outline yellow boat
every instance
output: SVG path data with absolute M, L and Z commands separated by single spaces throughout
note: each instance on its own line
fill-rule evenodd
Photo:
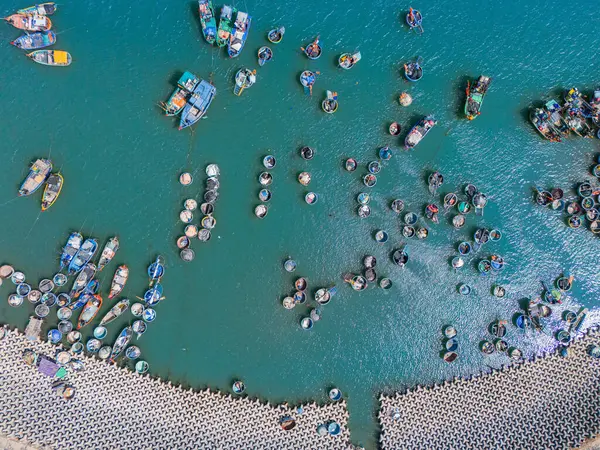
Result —
M 53 173 L 48 177 L 42 198 L 42 211 L 45 211 L 53 205 L 59 196 L 61 192 L 64 181 L 63 176 L 59 173 Z
M 26 55 L 31 59 L 40 64 L 52 66 L 69 66 L 72 60 L 71 56 L 68 52 L 64 51 L 56 50 L 37 50 Z

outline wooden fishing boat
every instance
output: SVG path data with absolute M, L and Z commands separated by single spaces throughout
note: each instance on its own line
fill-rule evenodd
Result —
M 111 285 L 110 292 L 108 298 L 111 299 L 115 297 L 121 293 L 128 279 L 129 273 L 129 268 L 125 265 L 119 266 L 114 275 Z
M 300 78 L 300 82 L 304 88 L 306 94 L 312 95 L 312 88 L 316 80 L 316 76 L 313 72 L 306 70 L 301 73 Z
M 443 175 L 439 172 L 436 171 L 429 175 L 428 180 L 428 185 L 429 191 L 431 195 L 435 195 L 437 191 L 443 184 L 444 180 Z
M 172 94 L 167 102 L 161 102 L 161 107 L 167 116 L 173 116 L 179 114 L 184 108 L 188 98 L 200 82 L 200 78 L 188 71 L 185 71 L 178 81 L 178 86 Z
M 557 132 L 555 132 L 553 128 L 550 124 L 550 117 L 548 113 L 544 110 L 540 108 L 535 108 L 530 111 L 530 120 L 535 127 L 542 136 L 552 142 L 561 142 L 561 139 Z
M 420 56 L 414 61 L 404 65 L 404 72 L 406 79 L 412 82 L 415 82 L 419 80 L 423 77 L 423 73 L 422 64 L 423 60 Z
M 309 59 L 314 60 L 319 59 L 322 53 L 322 49 L 319 43 L 319 36 L 317 36 L 317 38 L 310 44 L 305 48 L 301 47 L 301 49 Z
M 100 326 L 103 326 L 109 324 L 128 310 L 130 302 L 129 299 L 123 299 L 113 306 L 109 312 L 101 319 Z
M 422 25 L 422 16 L 420 11 L 416 10 L 411 7 L 408 12 L 406 16 L 406 22 L 409 26 L 411 31 L 413 30 L 419 34 L 423 34 L 424 31 Z
M 398 136 L 401 132 L 401 127 L 397 122 L 393 122 L 389 127 L 389 131 L 390 135 L 394 136 Z
M 562 115 L 563 109 L 556 100 L 552 99 L 545 103 L 545 109 L 549 116 L 549 123 L 558 134 L 563 137 L 567 137 L 570 131 L 569 127 L 564 120 Z
M 584 118 L 591 118 L 593 110 L 592 106 L 586 101 L 580 91 L 576 88 L 572 88 L 565 93 L 564 99 L 566 103 L 565 107 L 568 109 L 573 110 L 579 115 Z
M 411 149 L 417 146 L 421 141 L 437 123 L 432 114 L 420 120 L 417 124 L 415 124 L 408 134 L 405 139 L 405 149 Z
M 224 5 L 221 10 L 217 35 L 216 42 L 219 47 L 223 47 L 227 45 L 230 39 L 234 24 L 234 20 L 233 18 L 237 13 L 237 9 L 234 8 L 228 5 Z
M 10 16 L 3 19 L 14 27 L 22 30 L 35 32 L 42 31 L 49 31 L 53 25 L 51 21 L 48 17 L 41 15 L 33 14 L 14 14 Z
M 48 177 L 42 198 L 41 210 L 45 211 L 53 205 L 59 196 L 61 192 L 64 181 L 63 176 L 59 173 L 55 173 L 57 174 L 52 174 Z
M 92 263 L 87 263 L 80 272 L 74 281 L 71 291 L 68 293 L 72 300 L 78 298 L 80 295 L 92 280 L 96 272 L 96 266 Z
M 230 39 L 228 45 L 228 54 L 230 58 L 236 58 L 242 51 L 246 41 L 251 23 L 252 17 L 245 12 L 238 11 Z
M 101 254 L 98 265 L 98 272 L 102 271 L 103 269 L 114 257 L 119 248 L 119 240 L 116 236 L 109 239 L 104 248 Z
M 52 30 L 47 32 L 38 32 L 21 36 L 10 43 L 16 47 L 25 50 L 30 50 L 41 49 L 53 45 L 56 41 L 56 35 Z
M 81 271 L 86 264 L 91 260 L 95 253 L 97 249 L 98 245 L 96 239 L 90 238 L 85 240 L 78 251 L 73 258 L 68 267 L 68 274 L 72 275 Z M 95 265 L 94 270 L 95 272 Z
M 468 120 L 472 120 L 480 115 L 480 111 L 484 97 L 491 83 L 492 79 L 489 77 L 481 75 L 472 87 L 468 81 L 466 91 L 467 99 L 466 99 L 464 111 Z
M 214 12 L 211 0 L 198 0 L 200 21 L 204 38 L 209 44 L 213 45 L 216 39 L 217 29 L 216 20 L 214 16 Z
M 267 35 L 267 39 L 272 43 L 277 44 L 281 41 L 285 32 L 285 27 L 278 27 L 280 28 L 273 29 L 269 31 Z
M 102 305 L 102 297 L 97 294 L 91 297 L 85 305 L 82 310 L 79 317 L 77 324 L 77 330 L 81 329 L 91 322 L 95 317 L 99 311 Z
M 110 361 L 114 361 L 120 355 L 130 342 L 133 335 L 133 328 L 130 326 L 126 326 L 121 332 L 115 341 L 112 347 L 112 353 L 111 351 Z
M 165 271 L 164 260 L 160 254 L 153 263 L 149 265 L 147 272 L 149 277 L 150 282 L 149 283 L 151 287 L 154 282 L 159 283 Z
M 61 270 L 68 267 L 74 257 L 78 252 L 81 247 L 83 240 L 83 236 L 78 232 L 72 232 L 69 236 L 67 242 L 63 248 L 60 259 L 60 266 Z
M 42 186 L 48 177 L 52 169 L 52 161 L 45 159 L 38 159 L 31 165 L 29 173 L 21 185 L 18 194 L 20 196 L 27 196 L 32 194 L 38 190 L 40 186 Z
M 593 131 L 587 122 L 576 109 L 569 109 L 567 108 L 563 114 L 564 120 L 570 130 L 581 137 L 590 138 L 594 136 Z
M 234 95 L 240 96 L 244 90 L 253 86 L 256 80 L 256 70 L 252 70 L 245 68 L 241 68 L 236 74 L 235 78 Z
M 51 15 L 55 13 L 57 9 L 56 3 L 52 2 L 46 2 L 48 3 L 43 3 L 32 6 L 22 9 L 21 9 L 16 12 L 20 14 L 45 15 Z
M 589 104 L 592 109 L 591 114 L 591 118 L 594 124 L 598 127 L 600 127 L 600 88 L 596 88 L 594 91 L 593 97 Z
M 212 84 L 202 79 L 186 103 L 181 116 L 179 131 L 194 124 L 203 117 L 210 106 L 216 93 L 216 89 Z
M 273 54 L 272 50 L 268 47 L 266 46 L 262 46 L 258 51 L 258 62 L 259 66 L 263 66 L 266 62 L 268 62 L 272 60 Z
M 328 114 L 332 114 L 336 112 L 338 108 L 337 92 L 332 92 L 328 90 L 326 92 L 326 98 L 322 102 L 322 110 Z
M 71 55 L 67 51 L 53 50 L 37 50 L 26 55 L 35 62 L 43 65 L 52 66 L 65 67 L 70 65 L 72 61 Z
M 73 311 L 75 311 L 81 308 L 92 298 L 94 294 L 90 292 L 82 292 L 79 298 L 72 301 L 71 302 L 67 307 Z
M 361 60 L 361 52 L 355 52 L 354 54 L 344 53 L 339 57 L 338 61 L 338 65 L 343 69 L 348 70 L 352 68 L 357 62 Z

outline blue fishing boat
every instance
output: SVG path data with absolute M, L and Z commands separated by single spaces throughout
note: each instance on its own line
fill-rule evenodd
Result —
M 408 150 L 417 146 L 421 141 L 428 133 L 437 123 L 437 122 L 431 114 L 422 119 L 416 124 L 413 127 L 408 134 L 405 139 L 405 149 Z
M 85 289 L 93 278 L 96 272 L 96 268 L 95 264 L 91 263 L 87 263 L 82 269 L 79 273 L 77 277 L 74 281 L 71 291 L 69 292 L 69 296 L 73 299 L 78 298 Z M 93 292 L 85 292 L 90 294 Z
M 155 281 L 159 283 L 165 271 L 164 263 L 164 259 L 159 255 L 153 263 L 148 266 L 147 272 L 150 279 L 150 287 Z
M 111 354 L 110 361 L 114 361 L 122 352 L 126 348 L 130 341 L 133 335 L 133 330 L 131 326 L 126 326 L 121 332 L 113 345 Z
M 156 283 L 155 285 L 145 292 L 144 297 L 144 301 L 146 302 L 146 306 L 154 306 L 162 299 L 163 289 L 162 285 L 160 283 Z
M 78 232 L 72 232 L 69 236 L 67 242 L 63 248 L 60 259 L 60 268 L 61 270 L 68 267 L 74 257 L 80 249 L 83 241 L 83 236 Z
M 52 31 L 47 32 L 38 32 L 24 35 L 10 42 L 12 46 L 13 45 L 18 48 L 25 50 L 32 50 L 41 49 L 53 45 L 56 41 L 56 34 Z
M 423 34 L 424 31 L 422 25 L 422 16 L 420 11 L 416 10 L 411 7 L 408 12 L 406 16 L 406 22 L 409 26 L 411 30 L 416 32 L 419 34 Z
M 203 117 L 210 106 L 216 93 L 216 89 L 213 85 L 203 79 L 194 90 L 192 94 L 187 101 L 182 113 L 180 122 L 179 131 L 194 124 Z
M 69 265 L 68 270 L 68 274 L 71 275 L 75 274 L 81 271 L 86 264 L 91 260 L 97 250 L 98 246 L 96 239 L 90 238 L 83 243 L 78 251 L 73 258 Z
M 247 14 L 249 13 L 238 11 L 230 39 L 228 45 L 228 51 L 229 57 L 233 58 L 239 56 L 243 48 L 246 41 L 251 23 L 252 17 Z
M 21 185 L 18 194 L 20 196 L 27 196 L 32 194 L 44 184 L 52 169 L 52 161 L 45 159 L 38 159 L 31 165 L 29 173 Z
M 423 69 L 422 67 L 423 59 L 419 56 L 416 60 L 407 64 L 404 64 L 404 71 L 406 79 L 412 82 L 415 82 L 419 80 L 423 77 Z

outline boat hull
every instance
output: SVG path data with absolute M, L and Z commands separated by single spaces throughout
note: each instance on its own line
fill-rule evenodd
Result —
M 66 267 L 68 267 L 70 263 L 81 247 L 83 241 L 83 237 L 79 232 L 74 232 L 70 234 L 70 235 L 62 251 L 60 261 L 60 266 L 61 270 Z
M 114 257 L 119 248 L 119 241 L 117 236 L 110 238 L 105 246 L 101 254 L 98 265 L 98 272 L 102 271 L 103 269 Z
M 96 239 L 87 239 L 82 245 L 69 264 L 68 273 L 70 275 L 77 273 L 82 270 L 85 265 L 89 262 L 94 255 L 97 249 L 98 245 Z
M 95 295 L 91 298 L 90 298 L 83 308 L 80 314 L 77 325 L 77 330 L 81 329 L 90 323 L 95 317 L 99 311 L 102 305 L 102 297 L 98 295 Z
M 37 159 L 32 165 L 29 173 L 21 185 L 18 194 L 20 196 L 27 196 L 32 194 L 38 190 L 44 183 L 50 174 L 52 167 L 52 163 L 50 160 L 42 159 Z
M 61 67 L 66 67 L 70 65 L 72 61 L 72 57 L 68 52 L 56 50 L 38 50 L 26 55 L 36 63 L 48 66 Z
M 11 42 L 12 45 L 23 50 L 35 50 L 44 48 L 53 45 L 56 41 L 56 35 L 52 30 L 47 32 L 39 32 L 26 35 L 20 37 Z
M 45 211 L 51 207 L 56 201 L 60 195 L 64 182 L 63 176 L 59 173 L 55 174 L 52 174 L 48 177 L 42 198 L 41 210 Z
M 128 279 L 129 273 L 129 268 L 125 265 L 121 265 L 116 271 L 112 281 L 111 286 L 110 292 L 108 298 L 111 299 L 120 294 L 122 291 Z
M 46 2 L 48 3 L 43 3 L 18 10 L 17 13 L 22 14 L 30 14 L 47 15 L 51 15 L 55 13 L 57 9 L 57 5 L 52 2 Z
M 211 0 L 198 0 L 199 8 L 199 14 L 201 23 L 202 31 L 204 38 L 209 44 L 213 45 L 216 40 L 217 29 L 216 20 L 214 16 L 214 11 Z
M 252 20 L 252 17 L 246 13 L 238 11 L 235 23 L 232 31 L 233 33 L 228 42 L 228 54 L 230 58 L 235 58 L 241 53 L 245 45 Z
M 48 17 L 41 15 L 18 14 L 14 14 L 4 19 L 14 27 L 21 30 L 34 32 L 45 31 L 49 31 L 52 26 L 52 22 Z
M 179 130 L 187 128 L 193 125 L 201 119 L 205 115 L 213 100 L 216 93 L 216 88 L 203 79 L 196 88 L 188 100 L 181 115 Z

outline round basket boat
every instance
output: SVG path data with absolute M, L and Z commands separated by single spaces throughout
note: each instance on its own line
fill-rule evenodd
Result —
M 192 249 L 188 248 L 187 248 L 180 250 L 180 256 L 183 261 L 187 262 L 191 262 L 195 257 L 195 253 Z
M 458 355 L 456 352 L 448 351 L 450 352 L 445 352 L 443 356 L 444 361 L 451 363 L 455 361 L 458 357 Z
M 177 240 L 177 246 L 179 249 L 183 249 L 188 247 L 190 245 L 190 241 L 188 237 L 186 236 L 180 236 Z
M 556 281 L 556 287 L 563 292 L 567 292 L 571 290 L 572 286 L 572 284 L 571 279 L 565 276 L 560 276 Z
M 64 335 L 66 335 L 73 330 L 73 324 L 68 320 L 63 320 L 58 323 L 58 330 Z
M 359 193 L 357 197 L 357 202 L 362 205 L 365 205 L 370 203 L 370 196 L 368 193 L 362 192 L 363 193 Z
M 62 307 L 57 310 L 57 318 L 60 320 L 69 320 L 71 317 L 73 312 L 70 308 L 66 307 Z
M 209 177 L 206 181 L 206 189 L 210 191 L 216 191 L 219 189 L 220 185 L 219 179 L 216 177 Z
M 368 171 L 372 174 L 378 174 L 381 170 L 381 164 L 377 161 L 372 161 L 368 163 L 367 167 Z
M 377 277 L 377 274 L 375 270 L 371 268 L 369 268 L 364 271 L 364 278 L 365 278 L 367 282 L 371 283 L 376 281 Z
M 86 344 L 86 350 L 91 353 L 95 353 L 99 351 L 103 343 L 99 340 L 94 338 L 93 339 L 89 339 Z
M 453 339 L 448 339 L 445 344 L 445 347 L 447 351 L 456 351 L 458 348 L 458 342 L 456 339 L 452 338 Z
M 42 294 L 39 290 L 31 290 L 28 296 L 27 297 L 29 301 L 29 302 L 34 304 L 39 302 L 41 298 Z
M 145 309 L 145 307 L 143 304 L 139 303 L 134 303 L 131 307 L 131 312 L 134 317 L 141 317 Z
M 318 200 L 318 196 L 317 194 L 313 192 L 310 192 L 305 195 L 305 202 L 310 205 L 316 204 Z
M 429 234 L 429 230 L 426 228 L 424 227 L 420 227 L 416 229 L 416 234 L 417 238 L 422 240 L 427 238 Z
M 285 309 L 293 309 L 296 305 L 296 303 L 293 298 L 288 296 L 283 299 L 282 303 Z
M 328 289 L 324 288 L 320 288 L 322 289 L 318 289 L 315 293 L 315 301 L 321 305 L 325 305 L 329 303 L 331 299 L 331 294 Z
M 215 177 L 220 175 L 220 169 L 218 165 L 213 163 L 214 164 L 208 164 L 205 170 L 206 175 L 210 177 Z
M 95 328 L 93 332 L 94 337 L 100 340 L 104 339 L 107 335 L 107 331 L 106 327 L 102 326 L 99 326 Z
M 581 227 L 582 223 L 581 218 L 578 216 L 569 216 L 567 220 L 569 227 L 576 229 Z
M 105 360 L 109 358 L 112 352 L 112 347 L 110 346 L 104 346 L 100 348 L 98 352 L 98 357 L 101 359 Z
M 301 185 L 306 186 L 308 186 L 310 183 L 312 178 L 310 173 L 308 172 L 301 172 L 298 176 L 298 181 Z
M 271 155 L 268 155 L 263 158 L 263 166 L 268 169 L 273 169 L 276 165 L 276 161 L 275 157 Z
M 148 372 L 149 368 L 149 364 L 145 361 L 138 361 L 135 366 L 136 372 L 139 374 L 143 374 Z
M 39 284 L 38 288 L 43 294 L 51 292 L 54 288 L 55 286 L 51 279 L 43 279 Z
M 147 329 L 147 325 L 144 321 L 140 320 L 137 320 L 133 322 L 132 327 L 133 331 L 138 334 L 138 339 Z
M 506 295 L 506 291 L 504 287 L 502 286 L 497 285 L 493 287 L 493 295 L 497 297 L 498 298 L 502 298 Z
M 293 296 L 293 299 L 295 303 L 300 304 L 304 304 L 306 301 L 306 295 L 304 291 L 296 291 Z
M 416 213 L 412 212 L 407 212 L 404 216 L 404 221 L 406 225 L 414 225 L 418 221 L 418 217 Z
M 16 285 L 21 283 L 25 282 L 26 278 L 25 274 L 22 272 L 15 272 L 11 275 L 11 279 L 12 283 Z
M 81 332 L 77 331 L 78 330 L 74 330 L 70 332 L 69 332 L 67 336 L 67 341 L 72 344 L 73 344 L 80 341 L 82 336 Z
M 255 215 L 260 219 L 263 219 L 268 213 L 268 209 L 267 205 L 261 204 L 257 206 L 256 206 L 254 210 Z
M 341 400 L 342 396 L 342 392 L 337 388 L 333 388 L 329 391 L 328 395 L 331 401 L 337 401 Z
M 205 202 L 200 205 L 200 210 L 203 215 L 205 215 L 212 214 L 214 211 L 214 205 L 211 203 Z
M 141 350 L 136 346 L 131 346 L 126 349 L 125 354 L 126 357 L 131 360 L 135 360 L 141 356 Z
M 384 243 L 388 241 L 389 237 L 388 233 L 386 231 L 382 230 L 378 230 L 375 234 L 375 241 L 379 243 Z
M 381 160 L 386 161 L 390 160 L 392 156 L 392 152 L 389 147 L 383 147 L 379 149 L 379 157 Z
M 405 205 L 403 201 L 399 199 L 394 199 L 396 200 L 393 200 L 390 206 L 391 210 L 399 214 L 404 210 Z
M 181 222 L 186 223 L 190 223 L 193 219 L 193 215 L 191 211 L 187 210 L 182 210 L 179 215 Z
M 377 264 L 377 261 L 375 257 L 376 256 L 368 255 L 363 258 L 363 264 L 365 268 L 375 268 Z
M 401 132 L 401 126 L 396 122 L 392 122 L 389 127 L 388 130 L 390 135 L 394 136 L 398 136 Z
M 293 259 L 289 258 L 284 262 L 283 266 L 286 271 L 290 273 L 294 272 L 296 270 L 297 266 L 297 264 Z
M 458 246 L 458 251 L 460 255 L 465 256 L 469 254 L 471 252 L 472 248 L 471 244 L 469 242 L 463 241 Z
M 404 225 L 402 228 L 402 232 L 403 236 L 407 238 L 411 238 L 415 236 L 416 232 L 414 227 L 408 225 Z
M 576 313 L 572 311 L 566 310 L 563 314 L 563 320 L 568 323 L 573 323 L 576 319 L 577 315 Z
M 399 102 L 402 106 L 406 107 L 411 105 L 413 101 L 412 96 L 406 92 L 402 92 L 399 97 Z
M 18 307 L 22 305 L 23 301 L 23 297 L 20 296 L 16 294 L 10 294 L 8 298 L 8 304 L 12 307 Z
M 578 187 L 578 192 L 581 197 L 586 198 L 591 197 L 593 193 L 593 189 L 590 182 L 582 182 Z
M 480 350 L 485 354 L 489 355 L 495 352 L 495 347 L 491 342 L 487 341 L 482 341 L 480 345 Z
M 297 279 L 294 284 L 295 288 L 299 291 L 305 291 L 307 287 L 307 281 L 305 278 L 301 277 Z
M 75 354 L 79 354 L 83 352 L 84 348 L 84 347 L 83 343 L 79 342 L 75 342 L 71 347 L 71 352 Z M 78 367 L 80 365 L 78 365 L 74 367 Z M 74 364 L 72 363 L 71 363 L 72 365 Z
M 305 146 L 300 149 L 300 154 L 303 159 L 308 160 L 312 160 L 314 157 L 315 152 L 314 151 L 311 147 Z
M 508 353 L 510 358 L 516 361 L 520 360 L 523 356 L 523 355 L 522 351 L 516 348 L 510 348 Z
M 258 196 L 260 201 L 263 202 L 268 202 L 271 200 L 272 196 L 272 194 L 270 190 L 266 189 L 262 189 L 261 191 L 260 189 Z
M 60 287 L 64 286 L 67 283 L 68 279 L 66 275 L 61 273 L 56 273 L 58 274 L 55 274 L 52 280 L 55 285 L 55 286 Z
M 360 218 L 366 218 L 370 216 L 371 212 L 371 208 L 368 205 L 364 204 L 366 205 L 359 205 L 357 209 L 357 213 Z
M 209 241 L 211 237 L 211 231 L 207 229 L 204 228 L 200 230 L 199 231 L 197 236 L 200 241 L 205 242 Z
M 272 185 L 273 177 L 269 172 L 263 172 L 259 175 L 258 179 L 259 183 L 263 186 L 269 186 L 271 183 Z
M 571 338 L 570 334 L 567 331 L 563 330 L 558 330 L 556 334 L 556 340 L 561 343 L 564 344 L 570 342 Z
M 377 183 L 377 178 L 375 174 L 369 173 L 363 177 L 363 184 L 368 187 L 374 187 Z
M 202 217 L 201 223 L 202 227 L 206 228 L 207 229 L 213 229 L 216 225 L 216 220 L 213 216 L 209 215 Z
M 472 290 L 472 288 L 468 285 L 464 283 L 461 283 L 458 287 L 458 292 L 462 295 L 466 296 L 470 294 Z
M 383 289 L 386 290 L 391 288 L 392 286 L 392 281 L 388 278 L 381 278 L 379 282 L 379 286 Z
M 15 272 L 13 267 L 9 265 L 4 265 L 0 266 L 0 278 L 10 278 L 14 273 Z
M 31 291 L 32 290 L 30 285 L 26 283 L 21 283 L 16 286 L 16 294 L 22 297 L 27 297 L 28 295 Z
M 42 318 L 46 317 L 49 313 L 50 309 L 46 304 L 39 304 L 35 307 L 34 311 L 37 317 Z
M 56 344 L 60 342 L 62 339 L 62 333 L 57 329 L 53 329 L 49 330 L 47 335 L 48 339 L 52 344 Z
M 455 327 L 450 325 L 450 326 L 445 327 L 443 331 L 445 337 L 449 339 L 450 339 L 454 338 L 457 334 L 457 331 Z
M 313 328 L 313 324 L 314 324 L 313 320 L 309 317 L 303 317 L 300 322 L 301 328 L 305 330 L 309 330 Z
M 193 181 L 193 178 L 191 174 L 187 172 L 185 172 L 180 175 L 179 180 L 182 185 L 186 186 L 190 185 Z
M 192 211 L 196 210 L 198 205 L 197 201 L 193 199 L 187 199 L 186 201 L 185 199 L 184 206 L 185 210 Z
M 465 263 L 463 259 L 460 257 L 454 257 L 452 260 L 451 264 L 452 266 L 455 270 L 459 269 L 463 267 Z
M 358 166 L 358 164 L 356 160 L 352 158 L 350 158 L 345 161 L 345 168 L 348 172 L 352 172 L 356 170 Z

